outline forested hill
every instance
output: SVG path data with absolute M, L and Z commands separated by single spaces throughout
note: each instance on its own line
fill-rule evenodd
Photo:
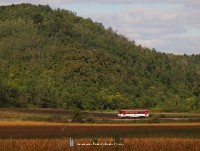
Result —
M 183 111 L 198 110 L 200 107 L 200 58 L 198 55 L 186 56 L 160 53 L 150 49 L 137 45 L 122 35 L 118 34 L 110 28 L 106 29 L 101 23 L 94 22 L 90 19 L 84 19 L 78 16 L 73 12 L 59 9 L 53 10 L 49 6 L 25 4 L 20 5 L 0 6 L 0 107 L 40 107 L 61 108 L 70 109 L 76 107 L 83 109 L 93 110 L 100 109 L 103 104 L 105 109 L 140 108 L 153 108 L 159 110 Z

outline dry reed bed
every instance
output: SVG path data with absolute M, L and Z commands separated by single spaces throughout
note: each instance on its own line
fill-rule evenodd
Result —
M 76 144 L 79 143 L 91 143 L 93 139 L 75 139 L 75 145 L 76 146 L 70 148 L 69 145 L 69 138 L 63 138 L 61 139 L 10 139 L 0 140 L 0 150 L 3 151 L 65 151 L 69 150 L 74 151 L 78 150 L 83 151 L 97 151 L 95 150 L 102 151 L 113 151 L 117 150 L 117 146 L 77 146 Z M 146 138 L 140 139 L 134 138 L 132 139 L 126 138 L 122 140 L 123 146 L 118 146 L 118 150 L 125 151 L 199 151 L 200 149 L 200 139 L 190 139 L 168 138 Z M 98 143 L 112 143 L 114 139 L 110 138 L 101 138 L 97 139 Z
M 112 137 L 113 133 L 117 133 L 124 138 L 155 138 L 159 137 L 172 138 L 176 137 L 181 138 L 200 138 L 200 123 L 173 124 L 70 124 L 56 123 L 34 122 L 0 122 L 0 138 L 50 138 L 55 137 L 53 138 L 69 137 L 71 136 L 77 138 L 91 138 L 98 137 L 96 138 L 102 137 L 106 138 L 107 137 Z

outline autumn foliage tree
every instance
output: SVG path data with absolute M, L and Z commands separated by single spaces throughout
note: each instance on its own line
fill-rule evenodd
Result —
M 74 12 L 66 10 L 58 9 L 53 10 L 49 6 L 25 4 L 2 6 L 0 8 L 0 80 L 1 84 L 0 89 L 0 107 L 7 107 L 11 106 L 18 107 L 43 107 L 71 109 L 75 108 L 93 110 L 101 109 L 103 104 L 105 109 L 136 108 L 154 108 L 158 107 L 163 109 L 191 111 L 199 109 L 200 93 L 200 66 L 199 55 L 177 55 L 161 53 L 151 49 L 137 45 L 124 36 L 119 34 L 110 27 L 107 29 L 100 23 L 94 22 L 89 18 L 85 19 L 78 16 Z M 177 106 L 173 104 L 177 100 Z

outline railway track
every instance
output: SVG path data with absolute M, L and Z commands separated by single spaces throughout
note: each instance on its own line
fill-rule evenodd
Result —
M 66 110 L 48 109 L 30 109 L 22 108 L 20 109 L 0 109 L 0 110 L 5 111 L 9 111 L 19 113 L 35 114 L 50 115 L 62 115 L 60 116 L 68 115 L 72 115 L 73 113 L 73 111 Z M 150 113 L 150 117 L 156 117 L 160 119 L 171 120 L 177 121 L 182 120 L 199 120 L 200 122 L 200 114 L 196 114 L 178 113 Z M 102 112 L 104 113 L 97 112 L 93 112 L 83 111 L 82 115 L 83 114 L 86 117 L 90 117 L 108 119 L 119 121 L 120 120 L 128 121 L 129 120 L 145 120 L 149 118 L 118 118 L 117 114 L 119 113 L 115 112 L 117 113 L 108 113 Z

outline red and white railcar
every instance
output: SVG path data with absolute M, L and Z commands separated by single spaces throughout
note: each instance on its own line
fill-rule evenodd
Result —
M 119 112 L 118 117 L 123 118 L 131 118 L 144 117 L 148 117 L 149 115 L 149 111 L 146 109 L 137 109 L 135 110 L 119 110 Z

